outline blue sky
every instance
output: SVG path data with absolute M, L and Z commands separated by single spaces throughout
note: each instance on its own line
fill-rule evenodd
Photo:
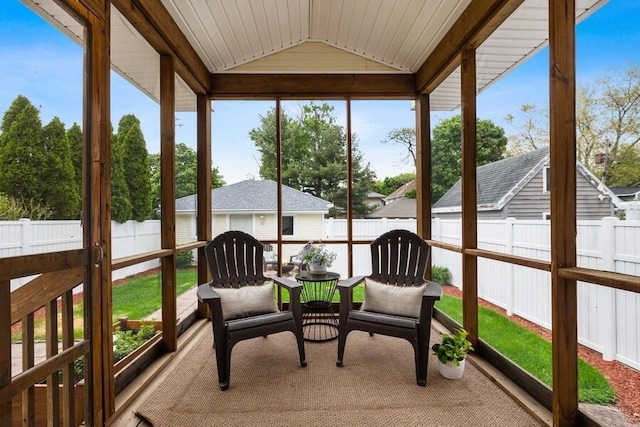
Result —
M 81 123 L 82 91 L 82 51 L 80 47 L 25 7 L 17 0 L 3 0 L 0 12 L 0 115 L 4 113 L 18 93 L 26 96 L 40 109 L 43 125 L 57 115 L 68 127 L 74 122 Z M 577 60 L 578 84 L 592 82 L 605 72 L 615 72 L 633 65 L 640 66 L 640 0 L 612 0 L 577 27 Z M 258 114 L 265 114 L 274 104 L 270 102 L 228 102 L 215 102 L 213 119 L 213 164 L 219 167 L 228 183 L 251 177 L 258 178 L 257 154 L 248 134 L 251 129 L 259 125 Z M 414 126 L 414 115 L 407 101 L 352 102 L 352 125 L 359 138 L 360 148 L 380 179 L 412 170 L 412 166 L 402 161 L 406 153 L 396 145 L 382 143 L 389 131 L 397 128 Z M 507 114 L 516 114 L 519 106 L 530 102 L 545 110 L 548 106 L 548 50 L 544 49 L 480 94 L 478 98 L 478 117 L 491 120 L 503 127 L 508 135 L 514 132 L 505 119 Z M 159 151 L 159 106 L 117 75 L 112 73 L 112 120 L 115 128 L 121 115 L 133 113 L 141 120 L 149 152 Z M 177 141 L 193 146 L 195 130 L 194 113 L 178 114 Z M 343 102 L 333 102 L 339 123 L 345 124 L 345 107 Z M 299 113 L 299 103 L 291 101 L 283 106 L 293 117 Z M 432 112 L 432 124 L 458 112 Z

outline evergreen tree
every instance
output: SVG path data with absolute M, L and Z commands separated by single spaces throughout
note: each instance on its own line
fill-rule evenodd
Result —
M 84 146 L 82 130 L 78 124 L 74 122 L 74 123 L 67 131 L 67 139 L 69 143 L 74 172 L 74 180 L 78 189 L 82 196 L 83 182 L 83 148 Z
M 117 136 L 112 133 L 111 162 L 111 213 L 113 221 L 123 223 L 132 218 L 132 209 L 129 197 L 129 192 L 125 177 L 123 151 L 118 140 Z
M 0 192 L 18 200 L 27 200 L 40 205 L 43 201 L 42 195 L 44 186 L 55 184 L 51 177 L 43 181 L 41 173 L 47 162 L 46 155 L 42 147 L 42 126 L 38 109 L 25 97 L 19 94 L 4 115 L 1 126 L 0 143 Z
M 124 170 L 124 174 L 129 193 L 129 198 L 132 210 L 132 219 L 139 221 L 143 221 L 149 218 L 152 211 L 152 203 L 151 184 L 149 164 L 149 156 L 139 120 L 132 114 L 121 117 L 118 128 L 117 140 L 127 166 Z
M 39 174 L 40 179 L 47 184 L 42 188 L 42 199 L 47 206 L 53 210 L 53 219 L 68 219 L 79 218 L 80 210 L 80 193 L 75 178 L 72 156 L 64 125 L 58 117 L 54 117 L 51 122 L 44 127 L 42 133 L 42 147 L 46 160 Z

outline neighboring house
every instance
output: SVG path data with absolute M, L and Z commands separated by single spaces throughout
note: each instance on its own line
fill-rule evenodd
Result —
M 416 184 L 415 178 L 406 183 L 390 194 L 383 199 L 385 204 L 385 205 L 391 203 L 397 199 L 405 198 L 406 193 L 412 190 L 416 190 Z
M 384 200 L 385 196 L 385 195 L 373 191 L 368 193 L 365 202 L 370 208 L 376 208 L 384 204 L 383 198 Z
M 366 215 L 366 218 L 374 219 L 375 218 L 400 218 L 405 219 L 412 218 L 416 218 L 417 207 L 415 198 L 398 197 L 389 202 Z
M 640 201 L 640 187 L 609 187 L 612 192 L 623 201 Z
M 477 207 L 479 219 L 502 219 L 510 217 L 518 219 L 550 219 L 549 152 L 547 147 L 488 164 L 477 168 Z M 577 161 L 577 220 L 597 219 L 614 215 L 616 209 L 622 207 L 620 199 L 581 163 Z M 432 216 L 439 218 L 459 218 L 461 214 L 461 182 L 459 179 L 432 207 Z
M 405 198 L 408 192 L 416 189 L 415 179 L 412 179 L 394 191 L 383 199 L 384 205 L 379 207 L 365 216 L 368 218 L 416 218 L 416 198 Z
M 215 236 L 227 230 L 239 230 L 247 232 L 260 240 L 273 240 L 277 238 L 277 183 L 270 180 L 246 180 L 212 190 L 212 235 Z M 282 205 L 283 215 L 282 224 L 283 239 L 308 240 L 320 240 L 324 235 L 324 218 L 333 204 L 327 201 L 287 186 L 282 186 Z M 181 198 L 176 200 L 176 232 L 178 244 L 196 241 L 196 195 Z M 298 246 L 288 245 L 283 252 L 283 260 L 287 261 L 291 255 L 297 254 Z

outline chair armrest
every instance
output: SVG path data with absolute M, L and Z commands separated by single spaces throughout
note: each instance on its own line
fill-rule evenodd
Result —
M 222 306 L 220 297 L 211 285 L 212 281 L 204 284 L 199 285 L 197 291 L 197 298 L 200 303 L 205 303 L 209 306 L 210 318 L 213 323 L 215 328 L 220 328 L 224 325 L 224 321 L 222 311 Z
M 302 305 L 300 301 L 300 297 L 303 286 L 302 284 L 292 280 L 276 276 L 271 278 L 280 286 L 288 290 L 290 299 L 289 306 L 289 310 L 292 312 L 297 326 L 301 332 L 303 323 L 302 318 Z
M 197 292 L 198 302 L 203 303 L 217 299 L 219 301 L 220 297 L 211 286 L 211 282 L 199 285 Z
M 296 281 L 289 279 L 276 276 L 272 277 L 270 277 L 274 282 L 290 291 L 293 289 L 298 288 L 302 288 L 302 284 L 301 284 Z
M 437 299 L 441 299 L 443 293 L 442 288 L 437 282 L 430 281 L 426 281 L 427 286 L 423 295 L 423 297 L 428 297 Z
M 431 318 L 433 314 L 433 310 L 434 304 L 436 300 L 440 300 L 442 295 L 442 289 L 440 285 L 436 282 L 430 281 L 425 281 L 427 285 L 422 297 L 422 301 L 418 323 L 424 323 L 426 327 L 430 327 Z
M 337 287 L 340 288 L 345 288 L 349 289 L 354 287 L 362 282 L 368 276 L 354 276 L 354 277 L 346 279 L 346 280 L 338 282 Z

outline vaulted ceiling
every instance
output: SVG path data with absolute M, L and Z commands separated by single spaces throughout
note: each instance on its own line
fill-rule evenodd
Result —
M 466 9 L 477 7 L 478 0 L 205 0 L 162 0 L 162 4 L 211 74 L 239 73 L 409 74 L 418 73 Z M 548 0 L 525 0 L 477 49 L 477 89 L 479 93 L 545 45 L 548 37 L 547 12 Z M 117 8 L 112 7 L 111 51 L 113 68 L 154 99 L 159 100 L 159 55 Z M 431 93 L 430 102 L 432 110 L 451 110 L 460 104 L 460 70 L 456 70 Z M 76 39 L 82 40 L 82 28 L 67 15 L 57 10 L 54 0 L 23 0 L 32 8 Z M 185 82 L 177 78 L 177 110 L 193 109 L 195 101 L 193 94 Z M 607 0 L 576 0 L 578 20 L 583 19 Z

